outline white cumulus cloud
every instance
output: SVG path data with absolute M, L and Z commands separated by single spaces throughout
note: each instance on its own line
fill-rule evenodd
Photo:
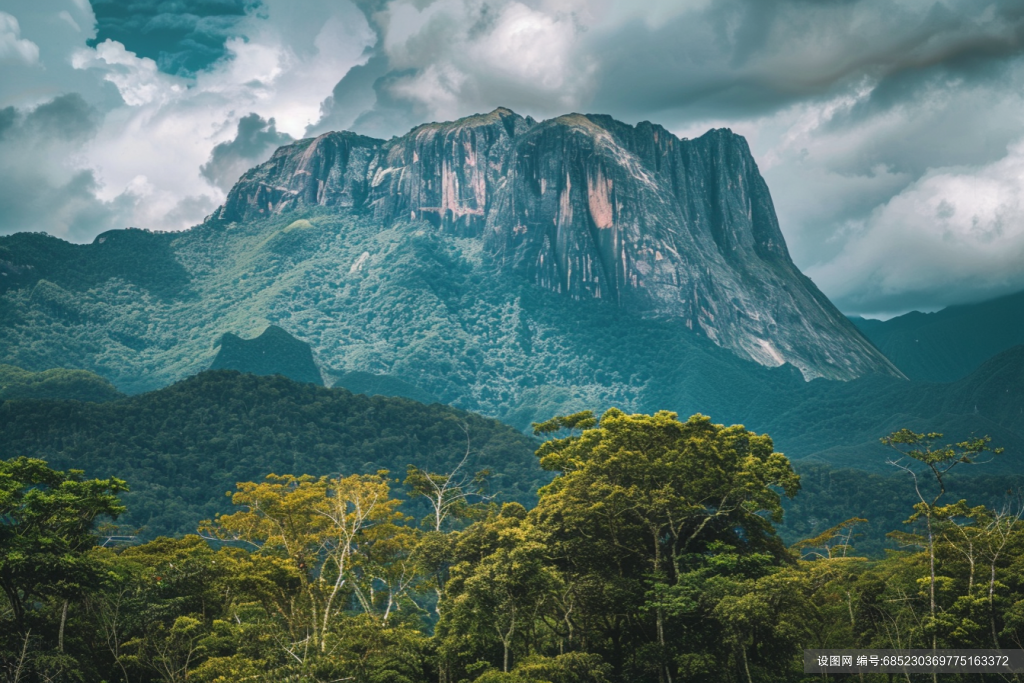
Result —
M 130 225 L 152 229 L 179 230 L 200 222 L 220 204 L 231 179 L 219 174 L 215 183 L 201 171 L 216 147 L 231 142 L 238 133 L 240 120 L 251 115 L 275 122 L 282 139 L 301 136 L 309 125 L 319 119 L 321 103 L 350 68 L 364 60 L 364 51 L 375 38 L 364 16 L 350 2 L 324 3 L 313 0 L 267 0 L 254 15 L 243 18 L 238 30 L 244 36 L 227 40 L 224 57 L 190 79 L 163 73 L 153 59 L 136 55 L 122 44 L 109 38 L 90 48 L 85 43 L 91 33 L 80 30 L 94 21 L 87 4 L 79 8 L 62 0 L 12 0 L 24 3 L 21 14 L 32 19 L 33 32 L 42 40 L 33 58 L 46 64 L 51 86 L 35 92 L 16 83 L 18 78 L 29 84 L 25 63 L 6 84 L 0 83 L 0 113 L 7 104 L 25 121 L 41 105 L 68 92 L 81 92 L 93 108 L 90 135 L 60 142 L 59 150 L 40 136 L 53 134 L 25 124 L 19 130 L 20 140 L 0 139 L 0 157 L 21 160 L 33 147 L 55 151 L 36 155 L 31 164 L 36 186 L 59 189 L 75 178 L 75 203 L 56 204 L 43 198 L 0 213 L 0 232 L 22 229 L 41 230 L 76 240 L 89 239 L 98 231 Z M 19 23 L 0 12 L 0 58 L 7 33 L 18 35 Z M 274 151 L 268 143 L 249 162 L 257 163 Z M 0 175 L 16 174 L 15 166 L 0 162 Z M 8 193 L 0 201 L 19 202 L 18 194 Z M 237 165 L 229 167 L 237 174 L 245 169 Z
M 20 37 L 21 31 L 20 25 L 17 19 L 9 13 L 0 11 L 0 64 L 11 63 L 36 64 L 39 59 L 39 47 L 32 41 Z

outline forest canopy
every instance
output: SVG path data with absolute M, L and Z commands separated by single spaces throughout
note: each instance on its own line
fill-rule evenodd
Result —
M 536 456 L 555 477 L 539 489 L 535 506 L 489 500 L 473 475 L 409 468 L 406 482 L 414 496 L 446 512 L 421 523 L 388 473 L 282 474 L 236 484 L 231 499 L 233 511 L 204 520 L 197 535 L 121 544 L 106 524 L 126 513 L 120 498 L 131 484 L 118 478 L 86 480 L 80 471 L 60 472 L 39 459 L 15 458 L 0 463 L 0 676 L 12 681 L 224 682 L 232 681 L 510 683 L 741 682 L 818 680 L 801 672 L 803 648 L 1018 648 L 1024 646 L 1024 529 L 1021 504 L 992 508 L 957 498 L 955 481 L 940 482 L 939 494 L 900 499 L 907 524 L 893 530 L 902 549 L 872 561 L 858 553 L 856 517 L 786 548 L 777 531 L 786 499 L 799 495 L 800 478 L 769 437 L 696 415 L 684 421 L 669 411 L 646 415 L 610 410 L 598 419 L 586 411 L 535 425 L 543 440 Z M 946 445 L 939 435 L 903 431 L 889 437 L 903 472 L 924 478 L 989 454 L 987 440 Z

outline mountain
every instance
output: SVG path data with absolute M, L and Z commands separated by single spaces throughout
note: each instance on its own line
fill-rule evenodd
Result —
M 230 333 L 224 334 L 221 339 L 219 352 L 209 368 L 213 370 L 224 369 L 265 376 L 279 374 L 299 382 L 323 385 L 323 381 L 309 345 L 297 339 L 279 327 L 271 324 L 257 338 L 246 340 Z
M 453 471 L 470 445 L 469 474 L 489 468 L 491 490 L 501 500 L 517 500 L 530 505 L 537 487 L 550 479 L 534 458 L 535 441 L 496 421 L 442 405 L 427 406 L 405 399 L 355 395 L 344 389 L 329 389 L 276 376 L 260 377 L 222 370 L 208 371 L 158 391 L 106 403 L 48 400 L 12 400 L 0 404 L 0 460 L 25 455 L 47 459 L 52 467 L 83 469 L 89 477 L 117 476 L 130 482 L 131 492 L 124 496 L 130 512 L 119 521 L 128 526 L 144 527 L 144 536 L 194 531 L 199 521 L 231 508 L 224 494 L 239 481 L 257 481 L 268 474 L 331 474 L 374 473 L 384 468 L 401 481 L 410 463 L 440 474 Z M 406 513 L 424 515 L 423 504 L 411 501 L 404 506 Z
M 109 401 L 125 397 L 109 381 L 91 372 L 80 370 L 70 370 L 58 368 L 37 372 L 32 372 L 8 365 L 0 365 L 0 401 L 23 399 L 63 399 L 94 402 Z
M 869 339 L 910 378 L 935 382 L 948 382 L 962 378 L 994 355 L 1024 342 L 1024 291 L 980 303 L 952 306 L 934 313 L 912 312 L 886 321 L 858 318 L 851 319 L 864 335 Z
M 920 432 L 939 432 L 945 435 L 944 441 L 950 443 L 976 436 L 990 435 L 994 446 L 1004 447 L 1007 452 L 983 467 L 974 468 L 979 473 L 1020 472 L 1024 453 L 1024 346 L 1017 346 L 990 359 L 968 376 L 950 383 L 908 382 L 877 376 L 844 383 L 817 381 L 808 383 L 803 390 L 779 392 L 774 404 L 762 403 L 746 415 L 747 424 L 769 433 L 796 460 L 809 459 L 842 467 L 852 467 L 883 472 L 892 470 L 885 462 L 892 452 L 878 442 L 880 437 L 904 427 Z
M 629 410 L 703 411 L 724 422 L 738 422 L 811 377 L 850 379 L 859 375 L 901 375 L 791 264 L 766 189 L 743 138 L 719 129 L 694 140 L 680 140 L 652 123 L 631 127 L 600 116 L 567 116 L 540 123 L 499 110 L 453 123 L 425 125 L 389 142 L 336 132 L 283 147 L 269 162 L 247 172 L 208 221 L 183 233 L 153 233 L 137 229 L 105 232 L 88 245 L 72 245 L 36 232 L 0 238 L 0 259 L 11 274 L 0 297 L 0 361 L 33 370 L 70 366 L 97 372 L 128 393 L 152 391 L 211 366 L 223 334 L 254 337 L 272 324 L 310 345 L 326 379 L 438 401 L 497 417 L 521 429 L 557 413 L 619 406 Z
M 316 207 L 366 211 L 382 227 L 419 219 L 451 235 L 476 240 L 495 268 L 571 298 L 607 300 L 640 315 L 671 317 L 742 357 L 771 367 L 790 362 L 806 376 L 848 379 L 872 372 L 900 374 L 792 263 L 776 218 L 770 195 L 744 139 L 726 130 L 714 130 L 695 140 L 681 140 L 656 124 L 625 125 L 605 116 L 568 115 L 540 123 L 502 109 L 447 124 L 427 124 L 387 143 L 350 133 L 330 133 L 280 148 L 270 161 L 246 173 L 231 191 L 215 220 L 233 225 Z M 374 254 L 367 250 L 349 268 L 358 272 Z

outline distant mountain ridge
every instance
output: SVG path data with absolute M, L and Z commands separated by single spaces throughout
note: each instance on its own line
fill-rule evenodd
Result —
M 38 372 L 31 372 L 13 366 L 0 364 L 0 401 L 33 399 L 37 400 L 60 399 L 94 402 L 103 402 L 125 398 L 109 381 L 89 371 L 56 368 Z
M 490 113 L 443 124 L 427 124 L 388 142 L 348 133 L 330 133 L 280 148 L 268 162 L 245 173 L 214 217 L 224 223 L 242 223 L 317 207 L 365 211 L 382 225 L 421 219 L 455 236 L 479 239 L 496 265 L 534 284 L 576 299 L 608 299 L 637 314 L 668 316 L 684 320 L 688 328 L 747 359 L 769 366 L 792 363 L 808 378 L 846 379 L 877 372 L 899 376 L 899 371 L 868 342 L 791 261 L 768 190 L 744 139 L 727 130 L 714 130 L 695 140 L 682 140 L 651 122 L 630 126 L 604 116 L 571 114 L 540 123 L 500 108 Z
M 978 303 L 952 306 L 933 313 L 913 312 L 884 321 L 860 318 L 850 318 L 856 326 L 911 379 L 936 382 L 950 382 L 964 377 L 992 357 L 1016 345 L 1024 344 L 1024 291 Z
M 990 435 L 993 445 L 1005 448 L 1006 452 L 984 467 L 973 468 L 976 474 L 1019 473 L 1024 465 L 1024 346 L 1016 346 L 994 356 L 968 375 L 954 382 L 942 383 L 897 380 L 881 376 L 868 377 L 845 383 L 810 382 L 801 390 L 780 392 L 774 405 L 765 403 L 748 413 L 746 420 L 771 434 L 797 461 L 808 457 L 842 467 L 856 467 L 883 472 L 892 470 L 885 462 L 892 452 L 878 442 L 880 437 L 901 428 L 908 428 L 918 432 L 940 432 L 949 444 L 975 436 Z

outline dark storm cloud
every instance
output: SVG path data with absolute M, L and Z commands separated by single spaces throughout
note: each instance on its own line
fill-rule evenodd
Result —
M 388 59 L 377 51 L 364 64 L 355 66 L 343 77 L 333 89 L 332 94 L 322 104 L 320 121 L 307 130 L 307 136 L 317 135 L 331 130 L 346 130 L 352 128 L 361 115 L 371 115 L 381 107 L 380 102 L 386 99 L 386 93 L 378 91 L 384 82 L 380 80 L 389 73 Z M 359 125 L 365 134 L 374 135 L 380 126 L 372 125 Z
M 6 234 L 21 231 L 43 231 L 67 237 L 81 239 L 118 226 L 120 205 L 99 201 L 96 196 L 98 185 L 92 171 L 79 171 L 63 183 L 55 183 L 53 178 L 33 171 L 12 172 L 10 168 L 0 167 L 0 218 L 0 233 Z
M 58 140 L 67 141 L 80 141 L 94 134 L 98 126 L 98 112 L 77 93 L 68 93 L 41 104 L 25 112 L 19 112 L 13 105 L 0 110 L 0 140 L 15 140 L 37 139 L 41 142 Z
M 912 4 L 873 0 L 717 0 L 697 10 L 668 12 L 668 19 L 652 25 L 656 2 L 648 12 L 635 11 L 618 20 L 577 20 L 589 3 L 567 3 L 578 29 L 572 56 L 578 64 L 593 63 L 593 69 L 581 69 L 571 86 L 586 78 L 593 85 L 581 88 L 574 104 L 628 120 L 655 119 L 672 126 L 703 120 L 765 116 L 796 103 L 833 96 L 871 80 L 872 94 L 846 117 L 875 116 L 945 84 L 998 79 L 1005 64 L 1024 53 L 1024 0 L 1009 0 L 983 5 L 973 2 Z M 430 20 L 430 11 L 440 3 L 430 1 L 385 3 L 380 0 L 356 1 L 380 36 L 374 58 L 360 71 L 345 77 L 324 105 L 324 118 L 310 130 L 353 126 L 366 133 L 385 137 L 401 133 L 431 111 L 426 83 L 440 71 L 457 77 L 450 98 L 460 101 L 466 114 L 500 104 L 540 116 L 555 114 L 561 102 L 549 91 L 510 81 L 494 65 L 482 64 L 479 72 L 461 56 L 488 41 L 500 41 L 502 19 L 511 2 L 463 2 L 461 12 L 447 9 L 447 21 Z M 401 46 L 389 40 L 402 6 L 413 7 L 423 19 L 413 31 L 403 22 Z M 454 35 L 452 24 L 466 26 L 460 35 Z M 553 72 L 565 65 L 550 64 Z
M 863 110 L 875 112 L 897 105 L 938 79 L 995 79 L 1007 60 L 1024 53 L 1024 2 L 933 4 L 913 6 L 867 0 L 844 2 L 809 2 L 805 0 L 726 0 L 713 3 L 697 17 L 686 14 L 653 29 L 638 19 L 602 32 L 591 39 L 603 44 L 599 89 L 592 106 L 632 118 L 660 111 L 679 118 L 762 115 L 806 98 L 829 96 L 867 77 L 878 82 Z
M 117 41 L 139 56 L 153 59 L 162 71 L 177 75 L 188 75 L 207 67 L 224 55 L 224 44 L 228 38 L 238 35 L 239 23 L 260 4 L 256 0 L 92 0 L 97 23 L 97 37 L 89 43 L 94 46 L 108 39 Z
M 201 169 L 202 174 L 215 185 L 227 192 L 245 171 L 268 158 L 275 149 L 292 141 L 293 137 L 277 131 L 274 119 L 264 120 L 254 112 L 239 120 L 236 137 L 231 141 L 219 144 L 213 149 L 209 160 Z
M 58 97 L 37 107 L 25 116 L 24 126 L 43 136 L 52 136 L 68 140 L 80 140 L 91 136 L 96 130 L 98 125 L 97 112 L 77 93 L 70 93 Z

